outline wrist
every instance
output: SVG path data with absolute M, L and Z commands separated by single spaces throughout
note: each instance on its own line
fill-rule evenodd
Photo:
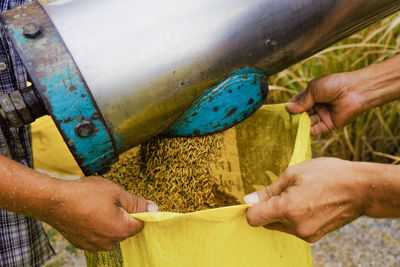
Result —
M 41 221 L 48 222 L 52 217 L 57 216 L 57 214 L 62 208 L 64 201 L 64 189 L 65 191 L 67 181 L 60 180 L 50 177 L 45 177 L 46 181 L 41 181 L 43 182 L 39 187 L 35 198 L 31 198 L 30 216 L 36 219 Z
M 361 193 L 363 205 L 362 210 L 363 215 L 379 218 L 390 217 L 400 217 L 400 201 L 398 197 L 400 193 L 400 181 L 399 177 L 400 169 L 400 165 L 397 165 L 356 162 L 354 165 L 354 170 L 358 173 L 359 181 L 359 189 Z
M 371 65 L 365 68 L 353 72 L 355 92 L 360 102 L 363 111 L 365 111 L 378 106 L 395 100 L 400 99 L 400 68 L 398 67 L 400 64 L 400 55 L 397 56 L 383 62 Z
M 371 182 L 367 179 L 366 174 L 366 170 L 359 162 L 355 162 L 343 160 L 344 164 L 340 167 L 340 171 L 346 175 L 340 176 L 342 175 L 337 176 L 343 178 L 342 182 L 345 187 L 347 193 L 350 201 L 356 214 L 360 216 L 366 215 L 366 212 L 368 208 L 368 190 Z

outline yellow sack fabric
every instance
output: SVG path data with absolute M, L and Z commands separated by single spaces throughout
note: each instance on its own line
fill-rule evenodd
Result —
M 68 177 L 79 177 L 83 175 L 74 158 L 68 148 L 50 116 L 45 116 L 35 121 L 31 126 L 34 163 L 35 169 L 59 176 L 68 178 Z
M 122 262 L 124 267 L 137 266 L 285 266 L 312 266 L 311 252 L 309 245 L 296 237 L 276 231 L 267 230 L 261 227 L 255 228 L 248 226 L 245 216 L 246 205 L 232 206 L 185 214 L 161 212 L 136 214 L 131 215 L 146 222 L 142 232 L 136 236 L 126 240 L 120 244 L 122 252 L 118 249 L 111 253 L 100 253 L 89 258 L 88 265 L 93 266 L 119 266 L 114 262 Z M 218 184 L 227 192 L 242 201 L 244 195 L 271 184 L 289 165 L 296 164 L 311 158 L 310 132 L 310 121 L 307 114 L 291 115 L 287 112 L 284 104 L 264 106 L 251 117 L 234 128 L 224 132 L 224 142 L 221 155 L 213 167 L 212 175 Z M 44 117 L 32 124 L 33 148 L 35 168 L 60 175 L 71 175 L 80 176 L 81 172 L 50 117 Z
M 312 266 L 311 254 L 309 244 L 293 236 L 281 232 L 268 230 L 262 227 L 255 228 L 248 226 L 245 214 L 247 205 L 240 205 L 185 214 L 161 212 L 135 214 L 131 215 L 145 222 L 145 227 L 141 233 L 120 243 L 124 267 L 147 266 L 248 266 Z M 310 140 L 310 120 L 307 114 L 297 115 L 291 115 L 286 112 L 284 105 L 265 106 L 254 115 L 235 129 L 237 151 L 232 153 L 239 157 L 240 165 L 240 175 L 234 175 L 228 184 L 231 192 L 241 196 L 273 182 L 287 166 L 303 162 L 311 157 Z M 228 171 L 222 171 L 220 176 L 226 181 L 233 168 Z M 243 190 L 238 190 L 238 185 L 242 186 Z

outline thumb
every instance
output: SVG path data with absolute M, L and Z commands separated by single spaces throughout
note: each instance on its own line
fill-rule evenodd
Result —
M 297 166 L 293 166 L 286 169 L 278 179 L 276 182 L 270 185 L 263 189 L 257 191 L 245 196 L 244 201 L 248 204 L 255 204 L 247 209 L 247 217 L 248 223 L 252 226 L 259 226 L 268 224 L 279 221 L 284 217 L 283 210 L 282 198 L 280 195 L 286 188 L 290 186 L 295 175 L 294 168 Z
M 313 96 L 311 92 L 310 85 L 309 85 L 307 89 L 304 90 L 292 98 L 291 100 L 293 103 L 288 104 L 286 108 L 291 113 L 298 114 L 306 111 L 310 109 L 314 106 L 315 102 Z
M 134 213 L 145 212 L 154 212 L 158 210 L 158 206 L 152 201 L 141 198 L 133 195 L 125 191 L 120 196 L 119 203 L 121 208 L 123 209 L 130 214 Z
M 268 200 L 274 196 L 278 196 L 279 195 L 287 188 L 291 181 L 294 176 L 294 172 L 293 170 L 295 166 L 293 166 L 286 169 L 277 180 L 277 181 L 266 187 L 262 189 L 247 195 L 244 198 L 244 202 L 248 204 L 255 204 L 263 201 L 267 201 Z
M 137 234 L 142 230 L 144 226 L 143 222 L 134 218 L 130 214 L 134 213 L 143 212 L 154 212 L 158 210 L 158 206 L 152 201 L 141 198 L 133 195 L 125 191 L 124 190 L 124 194 L 120 195 L 120 201 L 119 199 L 120 207 L 123 218 L 127 225 L 127 237 L 133 236 Z

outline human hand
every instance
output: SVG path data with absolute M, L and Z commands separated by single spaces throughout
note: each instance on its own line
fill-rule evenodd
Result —
M 294 96 L 291 100 L 292 103 L 287 106 L 287 110 L 292 113 L 298 114 L 307 111 L 310 116 L 312 124 L 311 131 L 311 135 L 316 135 L 337 129 L 342 127 L 356 119 L 364 110 L 364 106 L 361 100 L 359 89 L 359 84 L 360 78 L 358 72 L 350 72 L 346 73 L 342 73 L 330 74 L 311 81 L 306 89 Z
M 135 219 L 128 214 L 149 211 L 156 211 L 158 208 L 154 202 L 134 196 L 125 191 L 119 186 L 107 180 L 97 177 L 89 177 L 85 179 L 76 181 L 62 181 L 60 185 L 60 189 L 55 195 L 55 204 L 49 208 L 49 212 L 44 220 L 58 230 L 76 247 L 93 252 L 104 250 L 108 251 L 114 248 L 117 243 L 125 239 L 138 233 L 142 230 L 144 223 Z
M 319 240 L 326 234 L 352 221 L 365 213 L 367 185 L 361 177 L 365 176 L 362 170 L 350 162 L 332 158 L 318 158 L 288 168 L 275 183 L 266 188 L 245 196 L 245 202 L 252 205 L 247 212 L 247 221 L 252 226 L 263 226 L 268 229 L 286 232 L 297 236 L 309 242 L 315 242 Z

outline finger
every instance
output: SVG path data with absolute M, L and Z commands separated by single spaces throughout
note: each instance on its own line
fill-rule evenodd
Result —
M 312 126 L 310 130 L 310 134 L 313 136 L 328 132 L 330 131 L 329 127 L 322 121 L 319 122 L 313 125 Z
M 259 202 L 268 200 L 269 199 L 274 196 L 281 194 L 281 192 L 285 190 L 290 183 L 291 180 L 293 176 L 293 168 L 295 167 L 290 167 L 292 168 L 289 168 L 284 172 L 282 174 L 277 180 L 277 181 L 266 187 L 262 189 L 247 195 L 244 198 L 245 203 L 250 204 L 255 204 Z
M 277 196 L 278 197 L 273 197 L 267 201 L 263 201 L 256 204 L 247 209 L 247 219 L 248 223 L 252 226 L 260 226 L 276 222 L 278 222 L 285 217 L 282 208 L 281 197 Z
M 127 213 L 124 209 L 121 208 L 122 216 L 122 220 L 125 225 L 124 229 L 123 234 L 120 239 L 123 239 L 119 241 L 122 241 L 127 238 L 135 235 L 142 231 L 142 230 L 144 226 L 144 222 L 134 218 L 131 214 Z
M 307 111 L 308 115 L 311 116 L 315 114 L 316 114 L 315 108 L 314 107 L 308 110 Z
M 147 212 L 157 212 L 159 208 L 158 207 L 156 203 L 152 201 L 148 201 L 147 210 Z
M 291 113 L 292 113 L 296 114 L 304 112 L 312 108 L 315 103 L 310 89 L 308 87 L 305 91 L 294 97 L 294 102 L 286 106 L 287 110 Z
M 293 103 L 298 101 L 302 96 L 303 95 L 305 94 L 306 90 L 302 90 L 302 91 L 298 93 L 289 100 L 289 102 L 292 102 Z
M 338 129 L 337 128 L 333 120 L 332 114 L 334 114 L 325 106 L 318 104 L 316 105 L 315 106 L 315 110 L 317 114 L 319 114 L 321 121 L 324 121 L 330 131 L 336 129 Z
M 321 122 L 321 120 L 320 116 L 316 113 L 310 116 L 311 122 L 311 126 L 312 126 L 320 122 Z
M 123 190 L 122 189 L 119 199 L 120 206 L 130 214 L 134 213 L 150 211 L 156 211 L 158 210 L 158 206 L 152 201 L 146 200 L 142 198 L 133 195 Z
M 137 197 L 125 191 L 123 191 L 120 196 L 120 201 L 119 199 L 123 219 L 125 224 L 125 228 L 126 230 L 122 238 L 127 238 L 135 235 L 142 231 L 144 224 L 143 222 L 133 218 L 130 214 L 134 213 L 150 211 L 158 211 L 158 206 L 154 202 Z

